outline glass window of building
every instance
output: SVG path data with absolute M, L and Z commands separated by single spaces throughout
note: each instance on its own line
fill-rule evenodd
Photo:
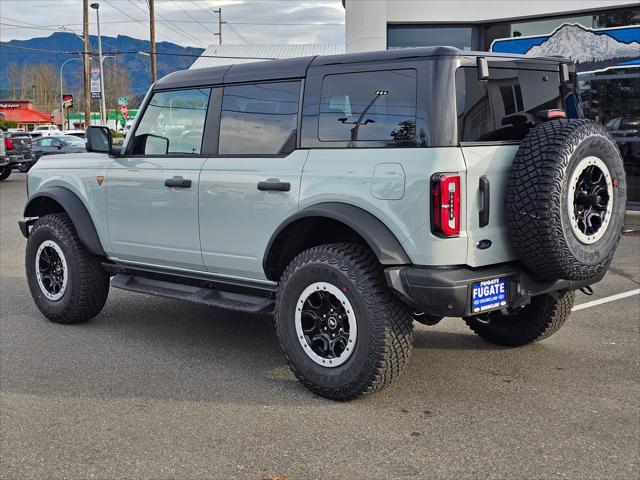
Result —
M 640 206 L 640 68 L 631 68 L 627 69 L 616 69 L 615 76 L 608 72 L 596 72 L 591 74 L 579 76 L 579 89 L 585 116 L 605 125 L 608 131 L 618 144 L 623 160 L 627 177 L 627 198 L 630 205 Z
M 389 49 L 437 46 L 452 46 L 464 50 L 472 50 L 472 26 L 466 26 L 414 25 L 401 24 L 403 25 L 396 25 L 390 24 L 387 29 L 387 41 Z

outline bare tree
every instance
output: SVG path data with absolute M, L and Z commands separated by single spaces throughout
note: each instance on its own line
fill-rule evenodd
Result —
M 7 72 L 10 84 L 11 98 L 13 100 L 17 100 L 17 97 L 20 86 L 22 71 L 22 67 L 15 63 L 10 63 L 7 68 Z
M 54 65 L 47 63 L 26 65 L 21 68 L 16 68 L 13 72 L 13 78 L 10 73 L 11 82 L 15 77 L 15 96 L 20 90 L 20 98 L 29 99 L 33 102 L 34 108 L 41 111 L 50 112 L 59 106 L 59 78 L 58 73 Z M 14 93 L 12 82 L 12 96 Z

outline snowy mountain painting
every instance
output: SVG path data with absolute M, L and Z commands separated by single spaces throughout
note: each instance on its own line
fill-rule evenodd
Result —
M 491 51 L 495 52 L 524 54 L 534 56 L 545 56 L 558 55 L 573 59 L 578 65 L 578 71 L 589 71 L 606 68 L 638 65 L 640 60 L 640 26 L 635 26 L 601 29 L 593 29 L 577 24 L 564 24 L 548 35 L 508 38 L 495 40 L 491 47 Z

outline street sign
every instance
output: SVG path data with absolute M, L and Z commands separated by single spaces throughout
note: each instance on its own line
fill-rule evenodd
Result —
M 127 105 L 126 104 L 122 104 L 121 106 L 121 110 L 122 116 L 126 118 L 126 117 L 128 113 Z
M 72 108 L 73 106 L 73 96 L 69 94 L 64 94 L 62 99 L 63 107 L 66 108 Z
M 98 67 L 93 67 L 91 71 L 90 80 L 90 90 L 92 99 L 101 99 L 100 75 L 100 71 Z
M 123 105 L 128 105 L 129 99 L 128 97 L 118 97 L 116 100 L 118 105 L 122 106 Z

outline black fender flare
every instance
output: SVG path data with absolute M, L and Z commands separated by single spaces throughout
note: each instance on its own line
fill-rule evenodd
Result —
M 38 192 L 31 197 L 24 210 L 24 218 L 37 217 L 42 215 L 38 210 L 38 199 L 43 198 L 48 198 L 54 200 L 63 208 L 70 218 L 76 230 L 80 241 L 85 248 L 95 255 L 106 256 L 91 216 L 81 199 L 69 189 L 58 186 L 52 186 L 44 189 Z
M 273 245 L 286 227 L 303 218 L 318 217 L 326 218 L 338 221 L 351 228 L 363 238 L 374 252 L 381 264 L 386 265 L 404 265 L 412 263 L 409 257 L 400 242 L 387 226 L 371 213 L 359 207 L 348 204 L 336 202 L 325 202 L 306 207 L 283 221 L 272 235 L 266 248 L 263 259 L 263 269 L 267 274 L 268 266 L 268 261 Z

